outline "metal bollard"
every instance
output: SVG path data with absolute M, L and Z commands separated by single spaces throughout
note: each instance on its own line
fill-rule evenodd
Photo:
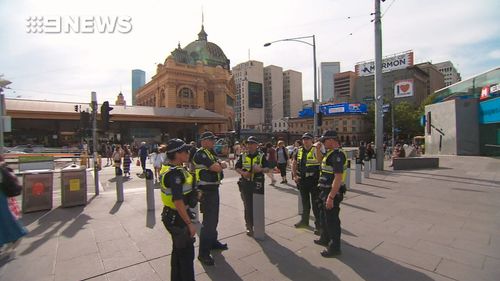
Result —
M 345 182 L 346 188 L 349 189 L 350 187 L 350 183 L 351 167 L 351 160 L 347 160 L 347 162 L 346 177 Z
M 153 210 L 155 210 L 155 206 L 154 189 L 154 178 L 153 173 L 150 169 L 146 169 L 146 193 L 147 209 L 148 211 Z
M 122 172 L 121 168 L 117 167 L 115 168 L 116 182 L 117 201 L 118 202 L 122 202 L 124 201 L 123 184 L 123 179 Z
M 253 213 L 254 233 L 253 237 L 257 240 L 263 240 L 265 237 L 265 219 L 264 196 L 264 182 L 257 181 L 253 193 Z
M 357 157 L 356 162 L 355 180 L 356 185 L 357 184 L 361 184 L 362 182 L 361 170 L 362 166 L 361 163 L 362 163 L 360 159 L 358 158 Z
M 370 169 L 371 169 L 370 161 L 368 160 L 369 161 L 364 161 L 364 178 L 369 178 Z
M 370 161 L 370 172 L 375 172 L 376 168 L 376 159 L 374 158 L 373 157 Z

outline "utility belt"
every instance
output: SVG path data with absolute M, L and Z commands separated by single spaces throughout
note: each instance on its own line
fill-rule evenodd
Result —
M 165 206 L 164 207 L 162 213 L 162 218 L 163 216 L 167 216 L 171 219 L 172 223 L 173 225 L 173 223 L 177 217 L 182 220 L 182 219 L 179 214 L 178 210 L 170 208 L 171 207 Z M 190 206 L 186 206 L 186 211 L 190 219 L 192 220 L 196 218 L 196 214 L 192 211 L 191 210 Z
M 318 188 L 319 187 L 321 191 L 327 191 L 331 190 L 331 183 L 330 185 L 324 184 L 318 184 Z M 339 191 L 338 190 L 337 194 L 341 194 L 344 195 L 346 193 L 347 189 L 345 184 L 341 184 Z

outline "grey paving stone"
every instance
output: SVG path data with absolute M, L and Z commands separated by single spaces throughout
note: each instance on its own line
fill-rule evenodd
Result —
M 94 254 L 83 255 L 75 257 L 71 259 L 67 259 L 56 262 L 55 269 L 55 281 L 80 280 L 104 273 L 104 268 L 102 263 L 98 254 L 94 253 Z
M 414 248 L 415 249 L 421 252 L 428 253 L 453 261 L 460 263 L 480 269 L 482 268 L 485 257 L 486 256 L 482 255 L 468 251 L 463 250 L 440 244 L 424 240 L 420 240 Z
M 389 242 L 384 242 L 380 245 L 374 249 L 373 253 L 397 260 L 402 261 L 416 267 L 423 268 L 430 271 L 434 271 L 434 270 L 439 263 L 441 259 L 441 257 L 434 255 L 417 251 L 413 249 L 406 248 Z
M 159 281 L 163 280 L 160 277 L 151 265 L 147 263 L 143 263 L 141 264 L 132 266 L 125 268 L 121 270 L 112 272 L 106 275 L 106 278 L 110 281 L 125 281 L 123 280 L 132 281 Z
M 440 263 L 436 270 L 437 273 L 441 274 L 459 281 L 467 281 L 471 280 L 486 281 L 495 281 L 499 280 L 500 274 L 492 272 L 488 272 L 481 270 L 452 261 L 445 259 L 443 259 Z

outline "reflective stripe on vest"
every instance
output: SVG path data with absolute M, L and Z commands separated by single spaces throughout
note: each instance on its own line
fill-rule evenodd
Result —
M 181 166 L 162 165 L 160 172 L 161 194 L 161 198 L 164 205 L 172 209 L 176 209 L 175 205 L 172 199 L 172 189 L 166 186 L 165 187 L 163 178 L 170 172 L 176 170 L 180 170 L 183 174 L 185 178 L 185 182 L 183 184 L 183 194 L 186 195 L 192 191 L 193 177 L 186 169 Z
M 193 157 L 193 163 L 195 166 L 195 171 L 196 181 L 197 185 L 219 185 L 220 183 L 220 177 L 221 179 L 220 173 L 217 173 L 217 181 L 213 182 L 214 181 L 209 181 L 201 178 L 200 173 L 201 171 L 205 170 L 209 172 L 211 172 L 208 167 L 202 164 L 197 164 Z M 214 163 L 217 163 L 217 160 L 215 156 L 208 150 L 204 148 L 199 148 L 201 152 L 206 154 Z
M 316 150 L 315 152 L 316 147 L 313 146 L 309 151 L 306 156 L 306 167 L 315 166 L 319 166 L 320 164 L 316 156 Z M 302 147 L 300 148 L 299 149 L 297 155 L 297 161 L 300 163 L 302 159 L 304 148 Z
M 321 165 L 321 173 L 320 182 L 322 182 L 322 180 L 327 181 L 328 177 L 334 176 L 333 175 L 333 167 L 328 165 L 327 166 L 327 161 L 328 157 L 336 150 L 329 150 L 323 158 Z M 342 181 L 344 184 L 347 176 L 347 156 L 346 152 L 341 149 L 338 150 L 343 153 L 345 157 L 345 159 L 343 165 Z M 320 183 L 319 186 L 321 187 L 328 188 L 329 186 L 330 185 Z
M 247 153 L 243 153 L 242 156 L 242 169 L 244 169 L 247 171 L 251 171 L 252 169 L 253 164 L 257 164 L 261 166 L 262 164 L 263 153 L 258 153 L 257 156 L 253 158 L 249 157 Z M 251 180 L 253 180 L 254 176 L 254 174 L 252 171 Z M 256 158 L 257 158 L 257 161 L 252 161 Z

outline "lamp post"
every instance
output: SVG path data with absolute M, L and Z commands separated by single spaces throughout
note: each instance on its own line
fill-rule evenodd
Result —
M 264 44 L 264 47 L 267 47 L 274 43 L 285 41 L 291 41 L 303 43 L 313 47 L 313 62 L 314 84 L 314 89 L 313 112 L 313 135 L 317 135 L 318 134 L 317 125 L 317 90 L 317 77 L 316 56 L 316 52 L 315 35 L 310 35 L 312 36 L 307 36 L 292 38 L 282 39 L 274 41 Z M 303 39 L 309 39 L 307 38 L 312 38 L 312 44 L 306 41 L 300 40 Z

